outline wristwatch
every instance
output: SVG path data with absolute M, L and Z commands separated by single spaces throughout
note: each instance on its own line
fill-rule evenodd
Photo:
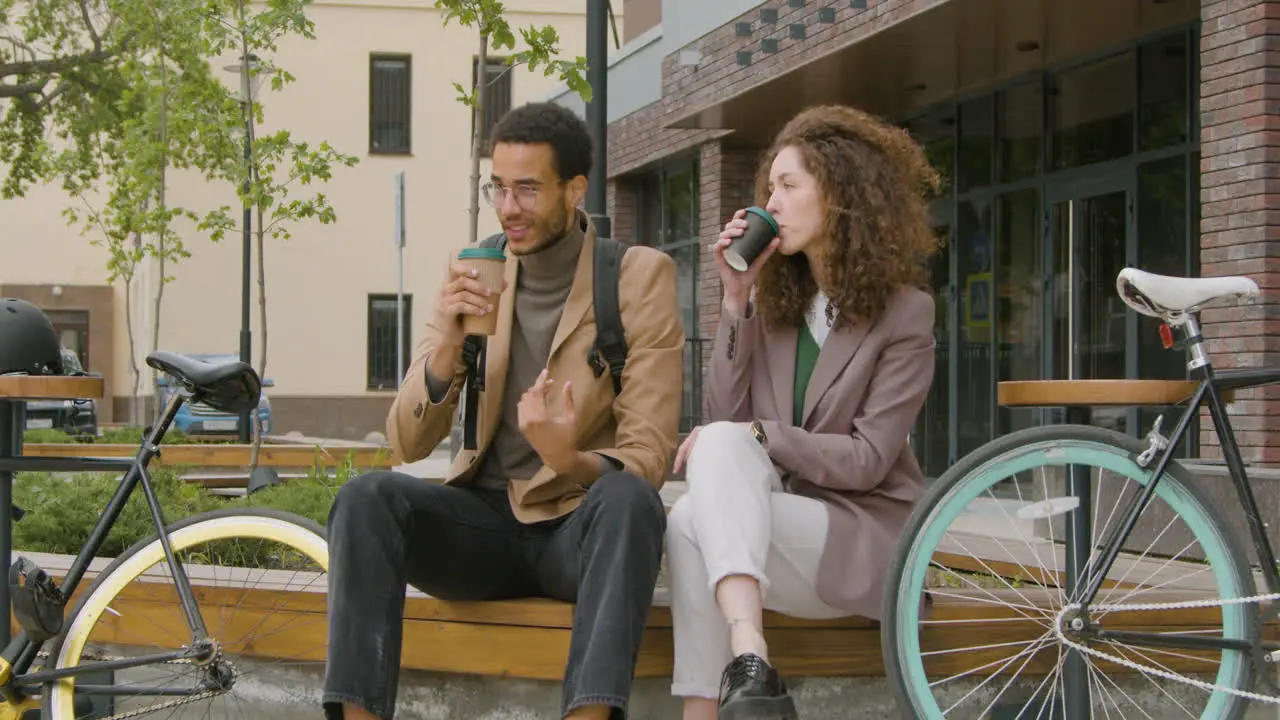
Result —
M 749 429 L 754 439 L 763 447 L 767 448 L 767 437 L 763 429 L 761 421 L 757 419 L 752 421 L 749 426 Z

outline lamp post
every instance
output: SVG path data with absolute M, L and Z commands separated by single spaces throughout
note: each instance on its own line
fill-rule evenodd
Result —
M 587 81 L 591 88 L 592 99 L 586 106 L 586 120 L 594 147 L 594 163 L 588 178 L 586 209 L 600 235 L 612 238 L 611 223 L 606 204 L 607 162 L 607 56 L 608 20 L 610 5 L 609 0 L 587 0 L 586 35 Z
M 247 198 L 252 177 L 253 105 L 256 101 L 262 81 L 259 71 L 261 67 L 255 54 L 245 52 L 242 56 L 242 62 L 226 66 L 225 70 L 238 75 L 240 79 L 238 96 L 244 110 L 245 129 L 243 149 L 246 175 L 243 185 L 244 192 L 242 228 L 243 233 L 242 286 L 242 303 L 240 341 L 240 360 L 251 365 L 251 334 L 250 327 L 251 309 L 251 206 Z M 251 437 L 251 414 L 255 409 L 242 413 L 238 425 L 239 442 L 248 443 Z

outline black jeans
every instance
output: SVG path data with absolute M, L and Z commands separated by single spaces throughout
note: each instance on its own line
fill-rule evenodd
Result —
M 329 651 L 322 699 L 328 719 L 342 718 L 340 703 L 352 703 L 385 720 L 394 717 L 400 662 L 406 582 L 436 598 L 451 600 L 489 600 L 542 597 L 576 603 L 563 691 L 562 715 L 584 705 L 612 705 L 612 719 L 625 718 L 637 657 L 659 570 L 666 520 L 661 500 L 652 486 L 632 474 L 614 471 L 596 480 L 575 512 L 551 521 L 526 526 L 514 518 L 505 491 L 441 485 L 399 473 L 378 470 L 355 479 L 340 489 L 329 515 Z

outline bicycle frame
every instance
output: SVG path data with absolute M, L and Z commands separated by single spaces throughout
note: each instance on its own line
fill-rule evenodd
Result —
M 1101 559 L 1096 569 L 1092 567 L 1079 602 L 1085 610 L 1094 600 L 1107 574 L 1152 496 L 1160 479 L 1203 404 L 1207 403 L 1229 472 L 1248 522 L 1250 534 L 1260 562 L 1268 593 L 1280 593 L 1280 573 L 1230 422 L 1222 396 L 1222 392 L 1280 383 L 1280 368 L 1267 368 L 1214 371 L 1201 336 L 1198 323 L 1192 315 L 1182 327 L 1185 343 L 1191 352 L 1188 368 L 1199 382 L 1169 441 L 1152 470 L 1153 479 L 1136 498 L 1130 501 L 1122 520 L 1102 547 Z M 1093 629 L 1092 636 L 1152 646 L 1194 649 L 1232 649 L 1246 651 L 1280 649 L 1280 643 L 1208 638 L 1183 635 Z M 1264 623 L 1280 617 L 1280 603 L 1273 603 L 1261 618 Z
M 60 471 L 125 471 L 124 477 L 59 586 L 63 598 L 69 598 L 75 591 L 91 563 L 136 487 L 141 486 L 177 589 L 181 605 L 192 633 L 192 644 L 186 649 L 159 653 L 119 660 L 84 663 L 72 668 L 27 672 L 45 641 L 34 641 L 22 630 L 0 654 L 0 693 L 11 703 L 20 702 L 25 696 L 36 692 L 43 683 L 80 674 L 133 668 L 180 659 L 204 659 L 211 651 L 206 628 L 189 581 L 171 546 L 160 503 L 147 471 L 150 462 L 160 453 L 159 446 L 188 394 L 180 390 L 168 401 L 159 421 L 143 441 L 136 456 L 131 459 L 103 458 L 21 458 L 21 469 L 53 472 Z M 100 686 L 76 684 L 76 692 L 83 695 L 178 696 L 204 692 L 205 688 L 158 688 L 121 685 Z

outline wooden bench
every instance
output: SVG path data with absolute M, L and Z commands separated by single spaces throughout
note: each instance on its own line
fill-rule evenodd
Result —
M 997 402 L 1001 407 L 1124 407 L 1178 405 L 1192 400 L 1199 382 L 1179 380 L 1106 379 L 1052 380 L 1002 381 L 997 384 Z M 1224 402 L 1233 402 L 1234 391 L 1227 390 L 1222 395 Z
M 522 600 L 487 602 L 449 602 L 411 592 L 405 604 L 402 663 L 405 669 L 549 680 L 560 680 L 569 647 L 574 605 L 548 600 Z M 772 661 L 787 676 L 883 677 L 879 623 L 859 616 L 819 622 L 766 612 L 764 624 Z M 261 582 L 252 590 L 225 588 L 208 578 L 194 577 L 202 603 L 250 611 L 247 623 L 261 623 L 272 609 L 283 619 L 271 622 L 269 639 L 230 645 L 227 651 L 272 658 L 319 661 L 326 657 L 324 587 L 291 590 Z M 990 600 L 1013 590 L 947 591 L 938 593 L 921 649 L 986 644 L 992 651 L 935 656 L 930 671 L 952 675 L 985 666 L 1000 658 L 1000 644 L 1030 641 L 1043 635 L 1044 626 Z M 1195 384 L 1139 381 L 1094 381 L 1073 386 L 1069 397 L 1048 394 L 1064 387 L 1001 382 L 1000 403 L 1007 406 L 1069 403 L 1118 404 L 1173 404 L 1186 400 Z M 186 623 L 169 587 L 134 587 L 113 606 L 120 616 L 108 622 L 107 631 L 119 630 L 118 640 L 166 640 L 182 633 Z M 664 678 L 672 675 L 672 617 L 660 598 L 650 613 L 636 668 L 637 678 Z M 1193 629 L 1212 620 L 1213 607 L 1172 611 L 1113 614 L 1108 627 L 1136 629 Z M 1057 648 L 1051 645 L 1032 660 L 1025 672 L 1050 673 L 1058 659 Z M 1195 671 L 1203 667 L 1174 657 L 1161 660 L 1173 671 Z M 1155 589 L 1142 592 L 1145 603 L 1186 598 Z M 301 466 L 311 466 L 314 448 L 296 447 L 281 452 L 308 452 Z M 1039 580 L 1060 580 L 1061 567 L 1049 567 Z M 58 577 L 57 563 L 42 556 L 36 561 Z M 166 462 L 183 465 L 170 447 Z M 1030 589 L 1019 589 L 1019 601 L 1036 594 Z M 1105 672 L 1132 672 L 1102 663 Z M 266 463 L 284 466 L 273 453 Z M 355 460 L 357 465 L 370 466 L 370 461 Z
M 404 610 L 402 665 L 405 669 L 559 681 L 568 653 L 574 605 L 539 599 L 484 602 L 449 602 L 411 591 Z M 242 586 L 228 587 L 229 570 L 192 567 L 190 574 L 211 629 L 223 628 L 220 638 L 228 652 L 273 659 L 322 662 L 326 656 L 325 577 L 309 573 L 238 570 Z M 883 677 L 879 623 L 860 617 L 812 621 L 765 612 L 766 635 L 772 660 L 783 674 L 800 677 Z M 1030 641 L 1044 634 L 1043 625 L 1026 619 L 1018 610 L 991 604 L 991 594 L 1004 595 L 1011 591 L 991 590 L 972 592 L 950 590 L 935 603 L 930 625 L 921 642 L 924 649 L 976 644 L 994 649 L 934 658 L 929 670 L 950 675 L 985 665 L 1002 651 L 999 644 Z M 93 641 L 166 646 L 187 635 L 185 621 L 171 585 L 135 582 L 112 606 L 113 616 L 99 626 Z M 670 609 L 659 605 L 651 610 L 636 668 L 637 678 L 670 678 L 673 650 Z M 1213 608 L 1116 614 L 1108 622 L 1113 629 L 1193 628 L 1212 620 Z M 25 553 L 59 579 L 71 559 L 66 556 Z M 1031 662 L 1026 672 L 1045 674 L 1053 669 L 1058 651 L 1051 645 Z M 1202 667 L 1172 658 L 1161 661 L 1175 671 L 1193 671 Z M 1172 599 L 1167 591 L 1153 590 L 1143 593 L 1146 602 Z M 225 626 L 216 608 L 236 608 L 235 620 Z M 95 560 L 77 596 L 108 560 Z M 1021 588 L 1018 598 L 1040 602 L 1035 593 Z M 1112 668 L 1109 672 L 1130 672 L 1124 668 Z

